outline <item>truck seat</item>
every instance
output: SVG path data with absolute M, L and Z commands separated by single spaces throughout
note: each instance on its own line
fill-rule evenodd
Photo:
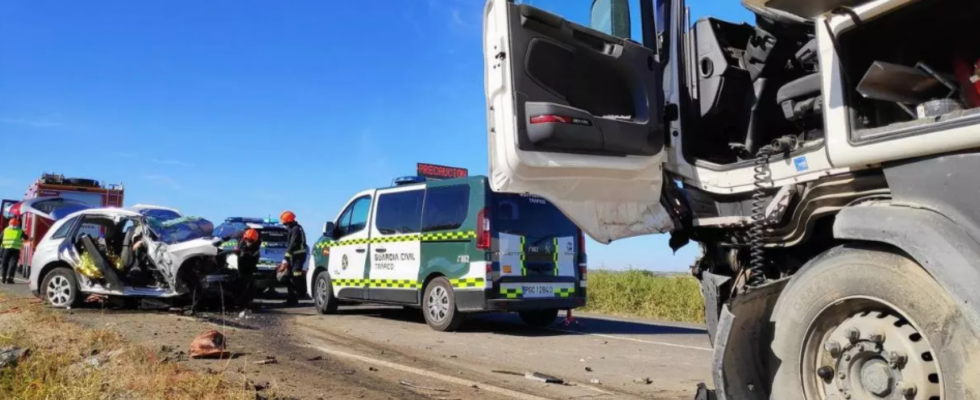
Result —
M 778 90 L 776 98 L 777 102 L 782 108 L 785 118 L 791 121 L 796 121 L 821 111 L 822 107 L 821 92 L 821 76 L 818 72 L 800 78 L 785 84 Z

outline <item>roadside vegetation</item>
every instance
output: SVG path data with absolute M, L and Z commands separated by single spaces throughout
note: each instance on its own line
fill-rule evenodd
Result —
M 107 329 L 88 329 L 66 320 L 63 314 L 43 307 L 36 299 L 1 297 L 0 302 L 0 350 L 25 349 L 29 352 L 12 364 L 8 362 L 0 371 L 0 399 L 160 399 L 219 400 L 256 399 L 256 392 L 226 382 L 220 373 L 210 374 L 193 370 L 168 361 L 149 348 L 128 343 L 116 333 Z
M 583 311 L 629 317 L 638 317 L 681 322 L 704 323 L 703 302 L 698 281 L 689 275 L 659 275 L 649 271 L 637 270 L 619 271 L 593 270 L 588 273 L 588 305 Z

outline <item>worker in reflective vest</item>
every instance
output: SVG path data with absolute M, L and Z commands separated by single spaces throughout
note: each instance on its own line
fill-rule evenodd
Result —
M 12 218 L 9 223 L 8 227 L 4 229 L 2 241 L 2 255 L 0 259 L 2 270 L 0 270 L 0 278 L 2 278 L 2 282 L 10 284 L 14 283 L 13 278 L 20 258 L 20 254 L 23 242 L 27 237 L 21 228 L 18 218 Z
M 285 211 L 280 216 L 280 222 L 288 228 L 287 245 L 284 259 L 277 271 L 277 275 L 282 276 L 282 280 L 288 291 L 288 296 L 287 305 L 294 305 L 298 304 L 298 289 L 302 284 L 303 272 L 303 268 L 306 262 L 308 250 L 305 233 L 302 227 L 296 222 L 296 218 L 294 213 L 290 211 Z

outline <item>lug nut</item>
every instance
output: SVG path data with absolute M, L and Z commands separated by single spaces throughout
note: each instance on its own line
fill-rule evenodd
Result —
M 884 334 L 883 334 L 879 332 L 873 332 L 869 335 L 869 339 L 873 342 L 879 344 L 883 343 L 884 339 Z
M 850 327 L 846 329 L 844 333 L 846 337 L 849 341 L 853 343 L 858 341 L 860 338 L 861 333 L 858 329 L 853 327 Z
M 851 359 L 851 355 L 849 354 L 845 354 L 843 357 L 844 361 L 849 362 Z
M 825 380 L 829 380 L 833 378 L 834 374 L 834 372 L 832 368 L 828 366 L 823 366 L 818 369 L 817 373 L 819 377 Z
M 888 354 L 888 360 L 890 365 L 894 368 L 901 368 L 905 364 L 907 360 L 907 356 L 901 353 L 893 351 Z
M 824 346 L 825 350 L 830 353 L 831 356 L 835 358 L 839 357 L 841 351 L 841 347 L 839 343 L 835 341 L 831 340 L 826 342 Z
M 903 396 L 908 397 L 912 397 L 916 394 L 917 390 L 916 386 L 910 382 L 901 381 L 896 384 L 899 393 Z
M 841 380 L 842 378 L 842 380 L 846 378 L 846 373 L 844 371 L 840 371 L 838 375 Z

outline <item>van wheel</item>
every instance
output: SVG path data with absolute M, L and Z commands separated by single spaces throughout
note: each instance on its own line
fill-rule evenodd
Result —
M 430 282 L 425 288 L 423 300 L 423 314 L 428 325 L 433 329 L 437 331 L 455 331 L 462 323 L 464 319 L 463 313 L 459 312 L 456 307 L 454 292 L 448 280 L 443 277 L 438 277 Z
M 75 307 L 80 304 L 80 298 L 78 290 L 77 279 L 73 270 L 65 267 L 58 267 L 46 275 L 42 283 L 43 293 L 43 298 L 52 306 L 58 308 L 64 308 Z
M 849 245 L 832 249 L 810 262 L 790 282 L 780 295 L 771 318 L 774 327 L 769 366 L 773 377 L 771 398 L 793 400 L 827 399 L 836 396 L 857 400 L 890 398 L 915 399 L 966 399 L 980 392 L 980 380 L 976 380 L 974 364 L 980 347 L 980 339 L 951 297 L 926 271 L 910 259 L 896 253 Z
M 544 310 L 524 311 L 518 313 L 522 321 L 529 326 L 536 328 L 545 328 L 549 327 L 554 323 L 558 316 L 559 310 L 557 309 L 548 309 Z
M 324 271 L 318 274 L 314 283 L 314 301 L 316 309 L 322 314 L 336 314 L 338 307 L 338 300 L 334 295 L 328 273 Z

